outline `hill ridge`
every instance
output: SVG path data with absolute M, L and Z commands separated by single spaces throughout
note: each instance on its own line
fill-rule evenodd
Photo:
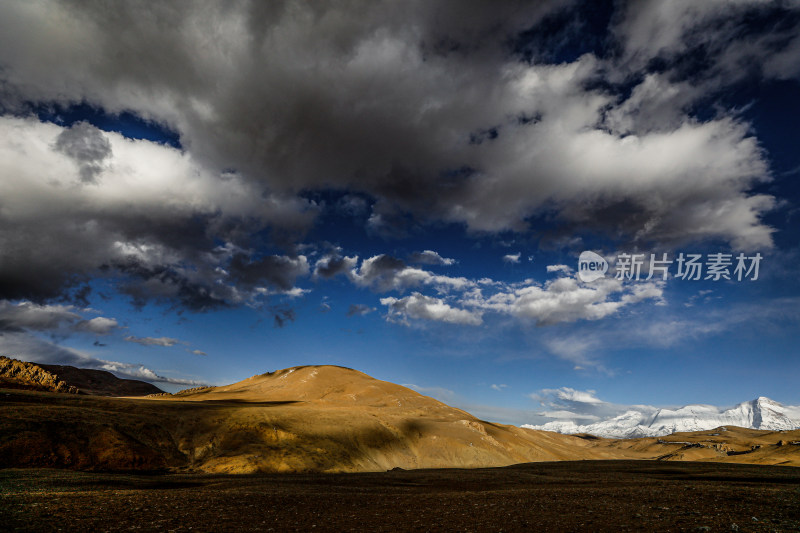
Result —
M 56 467 L 95 470 L 171 470 L 177 472 L 238 473 L 275 472 L 356 472 L 427 468 L 470 468 L 508 465 L 525 462 L 597 459 L 636 459 L 728 461 L 800 465 L 800 431 L 774 432 L 741 429 L 730 426 L 719 431 L 620 441 L 538 431 L 480 420 L 471 414 L 397 384 L 381 381 L 357 370 L 327 365 L 305 365 L 253 376 L 231 385 L 185 391 L 181 394 L 139 398 L 105 398 L 94 396 L 6 390 L 0 405 L 0 467 Z
M 61 393 L 109 396 L 142 396 L 163 393 L 161 389 L 149 383 L 139 380 L 118 378 L 112 373 L 104 370 L 79 368 L 67 365 L 54 365 L 23 361 L 0 355 L 0 386 L 14 388 Z
M 4 356 L 0 356 L 0 384 L 17 388 L 27 388 L 35 390 L 64 393 L 79 394 L 79 388 L 69 385 L 52 372 L 34 363 L 27 362 Z

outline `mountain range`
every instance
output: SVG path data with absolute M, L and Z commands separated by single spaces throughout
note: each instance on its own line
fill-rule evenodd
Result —
M 586 425 L 580 425 L 572 421 L 555 421 L 540 425 L 523 425 L 522 427 L 537 430 L 552 431 L 564 434 L 589 434 L 607 438 L 628 438 L 657 437 L 679 432 L 707 431 L 722 426 L 733 426 L 759 430 L 782 431 L 800 428 L 800 406 L 785 406 L 764 396 L 724 410 L 711 405 L 689 405 L 675 409 L 638 406 L 612 418 Z
M 399 385 L 378 380 L 356 370 L 328 365 L 296 367 L 260 374 L 231 385 L 193 388 L 173 394 L 155 394 L 140 398 L 106 398 L 99 396 L 5 389 L 0 397 L 0 467 L 52 467 L 111 470 L 171 470 L 221 473 L 382 471 L 394 468 L 452 468 L 502 466 L 525 462 L 617 457 L 616 451 L 593 450 L 593 443 L 577 437 L 529 430 L 480 420 L 470 414 Z
M 768 427 L 795 427 L 793 415 L 777 403 L 762 398 L 723 412 L 707 406 L 691 406 L 674 411 L 660 410 L 643 421 L 641 413 L 620 417 L 614 423 L 628 431 L 668 431 L 726 424 L 713 430 L 631 439 L 609 439 L 587 434 L 569 435 L 486 421 L 405 387 L 371 377 L 357 370 L 329 365 L 300 366 L 260 374 L 231 385 L 193 388 L 173 394 L 158 393 L 135 397 L 118 397 L 130 384 L 108 382 L 121 388 L 114 392 L 86 381 L 105 375 L 58 370 L 65 379 L 39 366 L 5 359 L 7 380 L 0 380 L 0 468 L 67 468 L 80 470 L 201 472 L 231 474 L 265 472 L 364 472 L 396 469 L 496 467 L 528 462 L 626 459 L 676 461 L 707 461 L 800 466 L 800 430 L 764 430 Z

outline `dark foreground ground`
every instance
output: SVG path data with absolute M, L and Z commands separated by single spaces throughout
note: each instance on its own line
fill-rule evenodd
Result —
M 555 463 L 536 463 L 496 469 L 400 471 L 373 474 L 220 476 L 216 475 L 158 475 L 87 473 L 53 470 L 0 469 L 0 530 L 7 531 L 394 531 L 646 531 L 800 531 L 800 468 L 726 464 L 626 461 L 583 461 Z

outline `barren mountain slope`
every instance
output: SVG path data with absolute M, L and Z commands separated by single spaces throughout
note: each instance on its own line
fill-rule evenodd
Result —
M 226 473 L 279 472 L 361 472 L 393 469 L 483 467 L 538 461 L 599 459 L 692 460 L 800 465 L 800 431 L 759 431 L 728 427 L 724 430 L 677 434 L 662 438 L 615 440 L 585 435 L 565 435 L 486 422 L 402 386 L 380 381 L 354 370 L 330 366 L 304 366 L 259 375 L 228 386 L 201 388 L 177 394 L 140 398 L 117 398 L 11 390 L 0 391 L 0 467 L 58 467 L 111 470 L 163 470 Z
M 188 448 L 195 467 L 205 471 L 226 472 L 320 470 L 366 471 L 383 470 L 395 467 L 408 468 L 497 466 L 532 461 L 596 457 L 587 442 L 577 437 L 529 431 L 515 427 L 481 421 L 469 414 L 399 385 L 377 380 L 352 369 L 325 365 L 297 367 L 256 376 L 235 384 L 167 397 L 151 398 L 150 402 L 191 402 L 230 408 L 231 417 L 200 422 L 190 430 L 192 441 Z M 618 452 L 602 450 L 601 455 L 615 456 Z

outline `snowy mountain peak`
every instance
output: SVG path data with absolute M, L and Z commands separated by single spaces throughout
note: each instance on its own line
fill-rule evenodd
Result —
M 631 408 L 612 418 L 586 425 L 578 425 L 573 421 L 563 420 L 552 422 L 537 426 L 527 425 L 521 426 L 526 428 L 572 434 L 577 433 L 588 433 L 603 437 L 616 438 L 629 438 L 661 436 L 677 432 L 704 431 L 723 426 L 733 426 L 774 431 L 800 429 L 800 407 L 785 406 L 762 395 L 754 400 L 741 403 L 729 409 L 724 410 L 710 405 L 689 405 L 675 409 L 640 406 Z
M 761 396 L 754 400 L 754 402 L 757 405 L 761 407 L 773 407 L 771 406 L 783 407 L 781 404 L 767 397 Z

